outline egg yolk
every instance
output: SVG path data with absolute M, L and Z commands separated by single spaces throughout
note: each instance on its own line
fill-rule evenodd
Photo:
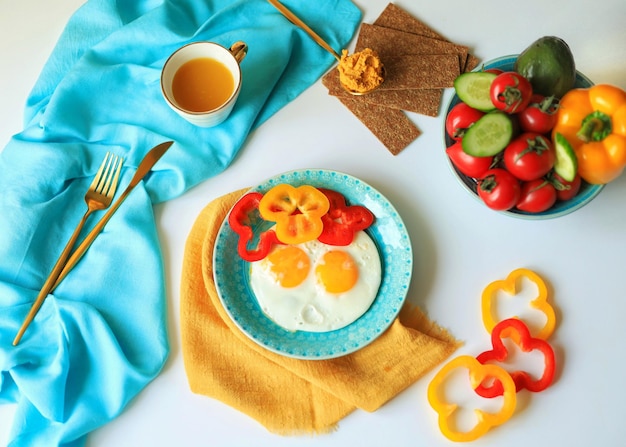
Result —
M 356 284 L 359 274 L 357 265 L 351 256 L 347 252 L 336 250 L 325 253 L 316 268 L 316 275 L 319 281 L 329 293 L 342 293 L 348 291 Z
M 309 273 L 310 267 L 310 261 L 308 256 L 304 251 L 297 247 L 293 246 L 279 246 L 270 253 L 267 258 L 270 264 L 270 269 L 281 286 L 287 288 L 295 287 L 302 283 Z

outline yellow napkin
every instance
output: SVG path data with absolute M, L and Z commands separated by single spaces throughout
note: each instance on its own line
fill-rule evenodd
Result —
M 213 201 L 203 209 L 193 226 L 186 243 L 181 280 L 181 327 L 184 362 L 191 390 L 219 400 L 255 419 L 270 431 L 280 434 L 324 433 L 335 429 L 338 421 L 357 408 L 374 411 L 444 360 L 458 348 L 459 344 L 451 335 L 427 319 L 417 307 L 405 306 L 390 328 L 371 344 L 352 354 L 329 360 L 304 360 L 289 358 L 269 351 L 253 342 L 234 325 L 220 303 L 213 280 L 212 257 L 214 243 L 221 223 L 236 200 L 244 194 L 245 189 L 227 194 Z

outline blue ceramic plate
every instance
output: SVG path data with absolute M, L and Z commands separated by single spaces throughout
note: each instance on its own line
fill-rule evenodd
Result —
M 540 220 L 554 218 L 566 215 L 582 207 L 588 203 L 599 194 L 604 185 L 592 185 L 583 181 L 579 192 L 577 196 L 570 200 L 556 203 L 551 209 L 541 213 L 529 213 L 515 209 L 500 212 L 503 214 L 519 218 L 534 220 Z M 512 71 L 517 55 L 510 55 L 491 60 L 474 70 L 477 71 L 496 68 L 506 71 Z M 460 182 L 471 195 L 482 203 L 476 192 L 477 185 L 476 180 L 463 174 L 456 169 L 448 158 L 449 164 L 454 174 Z M 585 88 L 594 85 L 588 78 L 578 71 L 575 86 L 577 88 Z M 452 98 L 446 110 L 446 118 L 450 110 L 461 101 L 456 94 Z M 444 121 L 444 129 L 443 129 L 445 145 L 448 147 L 453 144 L 452 140 L 447 134 Z
M 333 171 L 308 169 L 288 172 L 271 178 L 251 190 L 265 192 L 281 182 L 297 186 L 306 184 L 334 190 L 343 194 L 348 204 L 358 204 L 367 207 L 376 217 L 374 224 L 365 231 L 375 242 L 379 251 L 383 268 L 380 287 L 377 296 L 368 311 L 352 324 L 338 330 L 327 332 L 288 331 L 272 322 L 261 310 L 249 284 L 249 263 L 238 257 L 236 248 L 238 237 L 231 229 L 226 218 L 219 230 L 213 255 L 214 277 L 219 297 L 223 306 L 235 324 L 255 342 L 269 350 L 293 358 L 317 360 L 335 358 L 357 351 L 372 342 L 388 328 L 397 316 L 406 298 L 412 271 L 412 248 L 404 223 L 392 204 L 378 191 L 364 182 L 349 175 Z M 271 226 L 267 222 L 258 225 Z

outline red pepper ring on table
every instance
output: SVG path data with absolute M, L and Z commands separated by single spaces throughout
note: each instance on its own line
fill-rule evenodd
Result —
M 510 372 L 518 393 L 522 389 L 526 389 L 532 392 L 540 392 L 547 388 L 552 382 L 554 378 L 556 365 L 554 352 L 550 344 L 542 339 L 532 337 L 528 328 L 524 322 L 516 318 L 511 318 L 499 322 L 494 328 L 491 334 L 492 350 L 484 352 L 477 356 L 477 360 L 482 364 L 506 361 L 509 353 L 503 342 L 503 338 L 509 338 L 520 347 L 523 352 L 539 351 L 543 354 L 545 366 L 542 376 L 535 380 L 525 371 Z M 474 390 L 482 397 L 489 398 L 501 396 L 503 392 L 503 387 L 500 381 L 494 380 L 492 384 L 488 386 L 482 383 Z
M 342 194 L 336 191 L 323 188 L 317 188 L 329 199 L 329 211 L 322 217 L 323 229 L 318 239 L 322 243 L 335 246 L 347 246 L 353 241 L 355 233 L 361 230 L 368 228 L 374 221 L 374 216 L 372 212 L 364 206 L 356 205 L 347 205 L 345 198 Z
M 251 262 L 259 261 L 268 255 L 273 245 L 280 243 L 274 230 L 267 230 L 260 234 L 256 248 L 249 248 L 249 244 L 254 238 L 254 231 L 252 227 L 256 219 L 263 219 L 259 216 L 255 216 L 258 212 L 259 203 L 263 195 L 259 192 L 250 192 L 243 195 L 235 204 L 232 208 L 228 217 L 228 222 L 232 230 L 239 236 L 237 248 L 239 256 L 246 261 Z

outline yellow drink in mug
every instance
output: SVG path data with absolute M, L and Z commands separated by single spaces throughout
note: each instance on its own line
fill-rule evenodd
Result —
M 237 42 L 228 49 L 212 42 L 196 42 L 184 46 L 172 54 L 163 67 L 161 78 L 161 84 L 162 92 L 169 106 L 181 116 L 197 126 L 208 127 L 218 125 L 228 117 L 238 97 L 242 82 L 240 64 L 247 52 L 247 45 L 243 42 Z

